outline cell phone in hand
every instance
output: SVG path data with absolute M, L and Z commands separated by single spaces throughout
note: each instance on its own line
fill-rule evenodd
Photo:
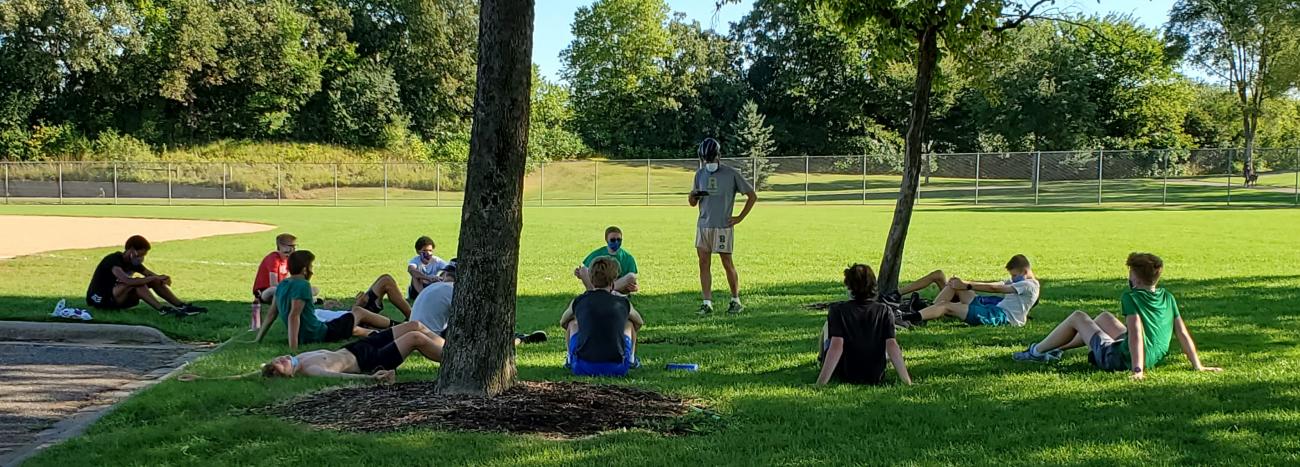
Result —
M 705 197 L 709 196 L 709 192 L 705 190 L 699 190 L 692 192 L 692 195 L 696 197 Z

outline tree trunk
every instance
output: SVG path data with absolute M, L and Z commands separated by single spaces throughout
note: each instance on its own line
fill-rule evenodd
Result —
M 1249 183 L 1249 178 L 1254 172 L 1254 165 L 1253 161 L 1254 155 L 1254 146 L 1257 124 L 1257 114 L 1252 108 L 1246 107 L 1244 118 L 1244 146 L 1243 169 L 1243 183 Z
M 512 386 L 516 375 L 513 340 L 514 333 L 518 260 L 522 219 L 522 189 L 527 153 L 530 112 L 531 60 L 534 0 L 483 0 L 481 4 L 477 85 L 458 252 L 458 274 L 448 326 L 449 331 L 436 391 L 445 394 L 497 395 Z
M 881 293 L 897 291 L 906 239 L 917 194 L 922 162 L 923 144 L 925 140 L 925 127 L 929 109 L 933 77 L 938 59 L 937 26 L 930 26 L 920 34 L 915 89 L 906 137 L 905 166 L 900 191 L 879 272 L 879 284 Z

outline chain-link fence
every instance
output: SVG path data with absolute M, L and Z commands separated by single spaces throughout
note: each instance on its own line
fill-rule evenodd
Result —
M 1300 149 L 1256 149 L 1253 178 L 1245 179 L 1244 151 L 1237 149 L 1201 149 L 1193 150 L 1106 150 L 949 154 L 926 154 L 922 160 L 919 203 L 940 205 L 1231 204 L 1300 205 Z M 464 163 L 313 163 L 291 164 L 161 162 L 2 162 L 4 203 L 131 204 L 185 204 L 382 205 L 461 206 L 466 172 Z M 549 162 L 532 166 L 524 182 L 524 201 L 527 206 L 641 205 L 684 205 L 699 164 L 693 159 L 597 160 Z M 764 202 L 803 204 L 894 204 L 905 167 L 900 156 L 844 155 L 723 160 L 749 178 Z

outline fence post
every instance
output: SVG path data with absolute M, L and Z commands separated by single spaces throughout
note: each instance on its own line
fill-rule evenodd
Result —
M 1295 181 L 1295 200 L 1292 204 L 1300 206 L 1300 147 L 1295 150 L 1296 154 L 1295 163 L 1296 164 Z M 7 175 L 6 178 L 7 181 Z
M 166 168 L 167 173 L 168 195 L 168 205 L 172 205 L 173 193 L 173 183 L 172 166 L 171 162 L 168 162 Z
M 598 173 L 599 161 L 593 160 L 593 205 L 599 205 L 598 196 Z
M 1035 153 L 1033 174 L 1034 196 L 1034 204 L 1039 205 L 1039 192 L 1042 181 L 1041 180 L 1041 158 L 1042 154 L 1040 150 Z
M 930 166 L 933 155 L 932 153 L 925 153 L 922 157 L 923 169 L 925 172 L 924 179 L 918 183 L 916 198 L 916 204 L 918 204 L 922 198 L 923 192 L 922 188 L 924 185 L 928 185 L 931 175 Z
M 440 196 L 441 166 L 441 162 L 435 162 L 435 207 L 440 207 Z
M 975 177 L 974 204 L 979 205 L 980 172 L 981 164 L 981 153 L 977 152 L 976 154 Z
M 4 192 L 5 204 L 10 204 L 9 195 L 9 163 L 4 161 L 3 165 L 4 179 Z
M 1098 205 L 1102 204 L 1103 191 L 1102 184 L 1103 177 L 1104 159 L 1104 149 L 1099 150 L 1098 169 L 1098 199 L 1097 203 Z
M 810 161 L 810 155 L 805 154 L 805 195 L 804 204 L 807 205 L 809 198 L 809 183 Z
M 63 204 L 63 167 L 62 160 L 56 163 L 58 178 L 58 200 L 59 204 Z
M 1162 205 L 1167 204 L 1167 196 L 1168 180 L 1170 168 L 1170 151 L 1166 149 L 1164 160 L 1163 182 L 1162 193 Z
M 334 206 L 338 206 L 339 202 L 339 179 L 338 177 L 340 164 L 337 162 L 333 164 L 333 196 Z
M 229 174 L 230 168 L 229 163 L 225 163 L 223 166 L 222 181 L 222 204 L 223 206 L 227 204 L 227 178 Z
M 118 204 L 118 163 L 114 161 L 113 166 L 113 188 L 114 204 Z
M 867 205 L 867 193 L 868 189 L 867 170 L 867 157 L 865 153 L 862 155 L 863 175 L 862 201 L 863 205 Z M 918 189 L 918 196 L 919 194 L 919 187 Z
M 1237 149 L 1234 149 L 1228 153 L 1227 176 L 1227 204 L 1230 205 L 1231 204 L 1232 182 L 1232 176 L 1234 171 L 1233 164 L 1234 156 Z
M 541 164 L 539 176 L 539 207 L 544 207 L 544 178 L 546 163 L 544 159 Z
M 383 171 L 383 205 L 387 207 L 388 201 L 388 185 L 389 181 L 388 164 L 386 160 L 382 163 Z
M 276 190 L 276 196 L 277 206 L 280 205 L 281 200 L 282 196 L 282 180 L 281 167 L 280 163 L 277 163 L 276 166 L 277 183 Z
M 645 201 L 646 207 L 650 205 L 651 179 L 651 161 L 648 157 L 646 160 L 646 192 Z

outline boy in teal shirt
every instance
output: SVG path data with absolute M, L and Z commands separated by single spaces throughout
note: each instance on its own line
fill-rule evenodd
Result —
M 1125 322 L 1106 312 L 1102 312 L 1095 320 L 1082 311 L 1076 311 L 1054 329 L 1045 339 L 1012 356 L 1015 360 L 1047 362 L 1060 359 L 1064 350 L 1085 346 L 1089 347 L 1089 361 L 1097 368 L 1108 371 L 1130 370 L 1132 380 L 1145 379 L 1145 370 L 1160 363 L 1169 350 L 1171 338 L 1176 335 L 1181 347 L 1195 371 L 1221 371 L 1220 368 L 1202 366 L 1194 342 L 1180 314 L 1176 301 L 1170 292 L 1157 286 L 1163 271 L 1163 261 L 1157 256 L 1147 253 L 1131 253 L 1127 260 L 1130 287 L 1121 294 L 1121 307 Z M 1130 340 L 1129 333 L 1139 337 Z
M 298 250 L 289 255 L 288 266 L 290 277 L 278 283 L 269 317 L 264 323 L 257 337 L 259 343 L 277 316 L 283 319 L 288 329 L 288 341 L 291 352 L 296 352 L 299 344 L 342 341 L 355 335 L 366 336 L 370 331 L 359 327 L 363 325 L 380 329 L 392 327 L 393 323 L 389 318 L 369 311 L 358 304 L 348 312 L 333 312 L 314 309 L 314 295 L 309 281 L 313 274 L 314 255 L 308 250 Z
M 597 249 L 588 255 L 582 262 L 582 267 L 575 270 L 575 276 L 582 280 L 585 288 L 590 291 L 595 288 L 590 282 L 587 275 L 582 274 L 583 269 L 589 269 L 595 260 L 602 257 L 611 257 L 617 260 L 620 266 L 619 277 L 614 283 L 614 291 L 620 294 L 627 295 L 639 291 L 637 276 L 638 271 L 635 260 L 631 254 L 621 247 L 623 237 L 621 229 L 615 226 L 610 226 L 605 231 L 606 246 Z

